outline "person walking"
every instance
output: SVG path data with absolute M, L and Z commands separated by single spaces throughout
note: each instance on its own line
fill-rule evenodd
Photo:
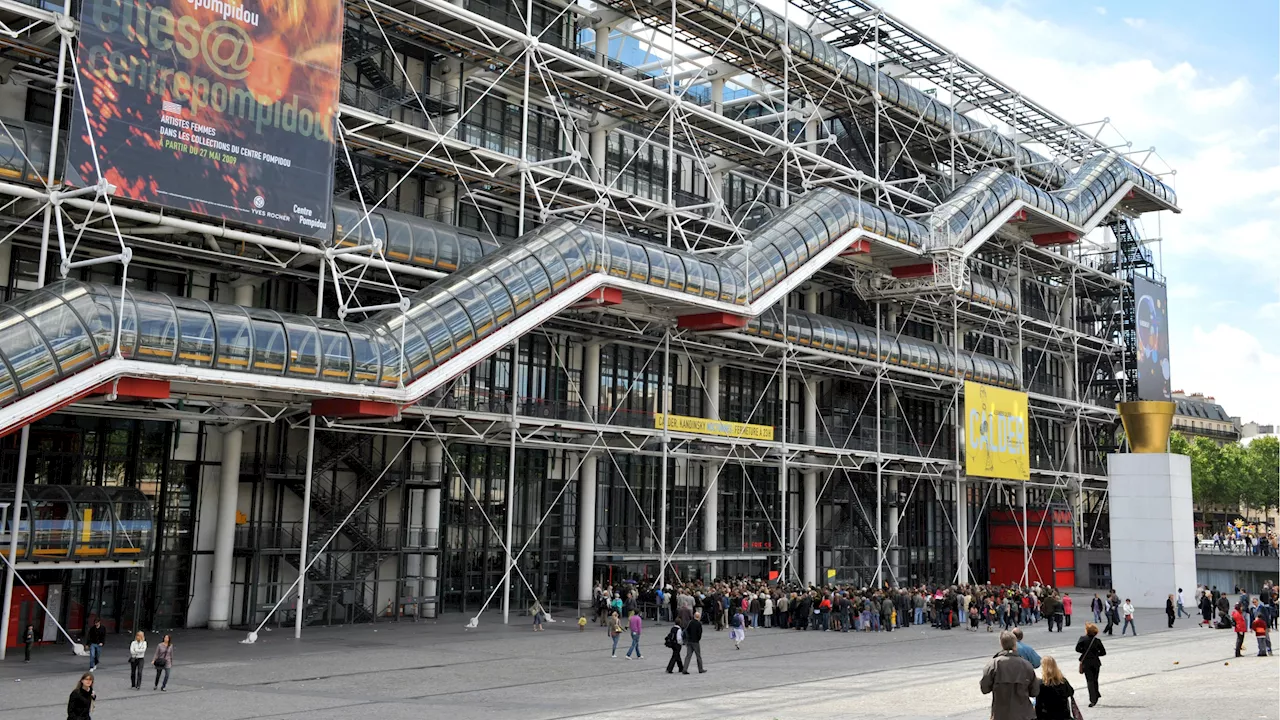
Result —
M 1168 627 L 1172 628 L 1176 619 L 1175 596 L 1171 593 L 1166 600 L 1166 613 L 1168 620 Z
M 1064 676 L 1053 656 L 1044 656 L 1041 668 L 1041 687 L 1035 703 L 1035 716 L 1037 720 L 1073 720 L 1074 689 Z
M 1001 651 L 993 657 L 984 670 L 980 685 L 981 693 L 992 695 L 991 720 L 1035 720 L 1036 713 L 1030 699 L 1039 695 L 1041 682 L 1031 665 L 1016 652 L 1017 640 L 1012 632 L 1005 631 L 1000 634 Z
M 1134 609 L 1130 599 L 1126 598 L 1122 607 L 1124 615 L 1124 624 L 1122 628 L 1122 636 L 1124 636 L 1126 631 L 1132 626 L 1135 638 L 1138 635 L 1133 617 Z
M 740 611 L 736 611 L 730 620 L 730 638 L 734 645 L 736 650 L 740 650 L 740 643 L 745 639 L 746 619 Z
M 1016 651 L 1019 656 L 1028 661 L 1033 669 L 1038 669 L 1041 665 L 1041 658 L 1036 651 L 1024 642 L 1024 634 L 1021 628 L 1014 628 L 1012 632 L 1016 640 Z
M 100 663 L 102 648 L 105 643 L 106 632 L 99 618 L 95 618 L 93 625 L 88 631 L 89 659 L 90 666 L 89 671 L 93 672 L 99 663 Z
M 1093 623 L 1086 623 L 1085 629 L 1086 634 L 1078 639 L 1075 649 L 1080 655 L 1080 670 L 1085 675 L 1089 694 L 1089 707 L 1094 707 L 1100 698 L 1099 683 L 1098 685 L 1101 663 L 1100 658 L 1106 655 L 1106 651 L 1102 642 L 1098 637 L 1098 626 Z
M 636 655 L 636 659 L 642 659 L 639 643 L 642 631 L 642 620 L 639 613 L 632 609 L 629 620 L 629 627 L 631 638 L 631 644 L 626 654 L 627 659 L 631 658 L 632 650 Z
M 156 671 L 155 680 L 152 690 L 166 691 L 167 686 L 173 662 L 173 649 L 171 636 L 166 634 L 156 649 L 152 664 Z M 163 684 L 161 681 L 163 673 Z
M 1177 617 L 1180 618 L 1184 616 L 1189 618 L 1193 616 L 1185 610 L 1184 602 L 1183 589 L 1179 587 L 1176 596 L 1176 601 Z
M 538 632 L 543 631 L 543 624 L 545 617 L 545 611 L 539 600 L 535 599 L 532 606 L 529 609 L 529 613 L 533 618 L 533 631 Z
M 31 650 L 35 642 L 34 626 L 29 624 L 23 633 L 22 640 L 24 647 L 24 662 L 29 664 L 31 657 Z
M 96 699 L 96 695 L 93 689 L 94 677 L 92 673 L 86 672 L 81 677 L 76 687 L 70 694 L 67 707 L 67 720 L 90 720 Z
M 143 662 L 147 653 L 147 644 L 144 633 L 140 631 L 135 634 L 134 640 L 130 643 L 129 650 L 129 660 L 131 676 L 131 688 L 135 690 L 141 690 L 143 672 L 142 670 Z
M 1234 630 L 1236 634 L 1235 653 L 1235 657 L 1242 657 L 1242 649 L 1245 636 L 1247 629 L 1247 624 L 1244 615 L 1244 610 L 1241 605 L 1237 603 L 1234 607 L 1231 616 L 1234 626 Z
M 1200 598 L 1199 605 L 1202 619 L 1201 626 L 1212 627 L 1212 620 L 1214 607 L 1210 592 L 1206 590 Z
M 683 625 L 685 624 L 683 620 L 677 619 L 664 640 L 664 644 L 672 653 L 666 669 L 667 674 L 671 674 L 674 669 L 678 669 L 683 675 L 685 667 L 681 659 L 681 652 L 684 639 Z
M 614 609 L 610 614 L 607 626 L 607 631 L 612 641 L 611 658 L 617 658 L 616 652 L 619 638 L 622 632 L 622 629 L 618 612 Z
M 1070 628 L 1071 625 L 1073 602 L 1068 593 L 1064 593 L 1062 599 L 1063 615 L 1065 619 L 1065 625 Z M 1061 627 L 1059 627 L 1059 631 L 1061 632 Z
M 705 673 L 700 648 L 700 642 L 702 637 L 703 627 L 701 621 L 701 611 L 695 611 L 694 617 L 689 623 L 684 633 L 684 641 L 686 649 L 682 674 L 689 674 L 690 662 L 691 657 L 696 655 L 699 673 Z
M 1104 606 L 1102 600 L 1096 592 L 1091 602 L 1091 611 L 1092 611 L 1095 624 L 1101 622 L 1101 617 Z

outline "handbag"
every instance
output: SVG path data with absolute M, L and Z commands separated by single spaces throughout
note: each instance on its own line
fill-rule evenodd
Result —
M 1070 704 L 1072 716 L 1073 720 L 1084 720 L 1082 713 L 1074 697 L 1070 699 Z

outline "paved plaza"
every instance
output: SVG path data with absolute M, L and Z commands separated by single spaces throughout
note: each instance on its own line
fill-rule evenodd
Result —
M 142 692 L 128 689 L 127 636 L 111 636 L 99 671 L 96 719 L 162 717 L 234 720 L 253 718 L 344 720 L 351 718 L 481 720 L 577 718 L 634 719 L 874 717 L 887 719 L 946 718 L 981 720 L 989 717 L 988 700 L 977 690 L 981 668 L 998 647 L 995 634 L 915 628 L 886 634 L 824 633 L 766 630 L 749 632 L 741 650 L 735 651 L 725 632 L 707 631 L 703 643 L 707 674 L 668 675 L 663 672 L 670 652 L 661 646 L 667 625 L 646 625 L 643 660 L 617 658 L 610 659 L 606 632 L 593 623 L 583 633 L 564 619 L 535 635 L 522 615 L 518 626 L 502 627 L 500 615 L 489 615 L 476 630 L 464 630 L 465 617 L 452 613 L 436 621 L 306 630 L 303 642 L 294 641 L 291 629 L 266 631 L 256 645 L 243 645 L 244 632 L 185 631 L 175 634 L 175 670 L 167 693 L 152 692 L 150 667 Z M 1139 611 L 1142 636 L 1106 638 L 1101 704 L 1084 716 L 1130 720 L 1221 717 L 1277 719 L 1280 702 L 1280 657 L 1259 658 L 1249 637 L 1244 658 L 1232 658 L 1233 633 L 1199 628 L 1185 618 L 1169 631 L 1160 612 Z M 67 654 L 65 647 L 40 648 L 31 664 L 23 665 L 20 649 L 0 666 L 0 720 L 64 717 L 66 699 L 87 660 Z M 1062 635 L 1047 633 L 1043 623 L 1028 629 L 1028 640 L 1042 655 L 1056 655 L 1083 697 L 1084 687 L 1071 649 L 1083 626 L 1078 615 L 1074 627 Z M 148 636 L 153 649 L 160 636 Z

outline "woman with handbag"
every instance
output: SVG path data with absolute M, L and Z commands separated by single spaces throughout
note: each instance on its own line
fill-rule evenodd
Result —
M 91 715 L 96 699 L 96 695 L 93 690 L 94 676 L 92 672 L 86 672 L 81 676 L 76 688 L 70 693 L 67 709 L 67 720 L 91 720 Z
M 173 652 L 171 636 L 165 635 L 162 642 L 157 648 L 152 663 L 156 670 L 155 682 L 153 686 L 153 690 L 158 688 L 161 692 L 166 690 L 173 661 Z M 163 673 L 163 683 L 160 681 Z
M 1079 710 L 1075 706 L 1074 689 L 1066 679 L 1052 656 L 1044 656 L 1041 662 L 1042 686 L 1036 698 L 1036 720 L 1074 720 L 1075 714 Z
M 619 638 L 622 633 L 622 628 L 617 610 L 611 612 L 608 622 L 608 633 L 612 642 L 612 646 L 611 657 L 616 658 L 616 652 Z
M 1097 625 L 1093 623 L 1087 623 L 1085 627 L 1086 634 L 1078 640 L 1075 649 L 1080 655 L 1079 672 L 1085 675 L 1087 683 L 1090 702 L 1088 707 L 1095 707 L 1100 697 L 1100 692 L 1098 686 L 1098 681 L 1101 664 L 1100 658 L 1106 654 L 1105 647 L 1099 638 Z
M 146 655 L 147 647 L 144 633 L 140 631 L 135 634 L 134 640 L 130 643 L 129 650 L 129 659 L 131 675 L 131 688 L 135 690 L 141 690 L 143 676 L 142 665 Z

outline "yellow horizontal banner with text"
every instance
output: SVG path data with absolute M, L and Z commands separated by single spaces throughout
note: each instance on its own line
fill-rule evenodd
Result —
M 774 427 L 769 426 L 724 421 L 659 413 L 655 416 L 655 429 L 661 429 L 665 427 L 671 431 L 693 434 L 710 435 L 744 439 L 772 441 L 774 437 Z

